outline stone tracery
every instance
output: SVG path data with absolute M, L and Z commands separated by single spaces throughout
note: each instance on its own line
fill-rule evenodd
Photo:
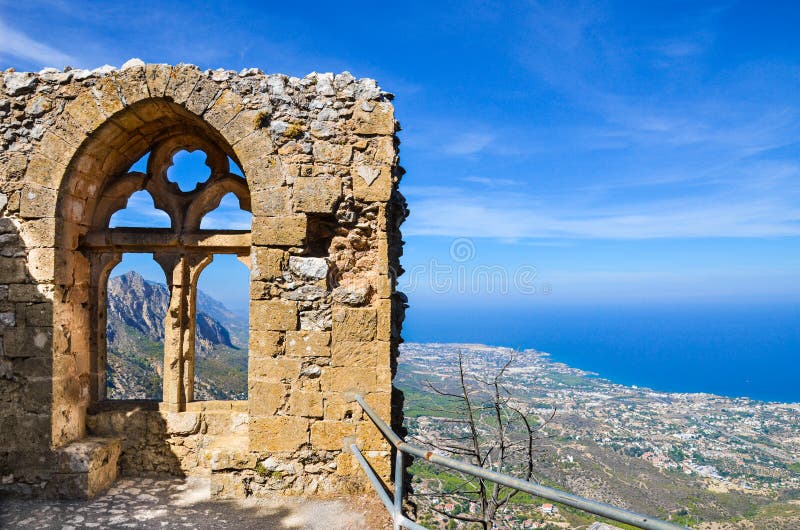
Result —
M 200 230 L 202 217 L 217 207 L 225 194 L 234 193 L 243 209 L 250 211 L 250 197 L 246 179 L 231 172 L 227 155 L 213 143 L 196 136 L 175 136 L 158 143 L 151 149 L 146 173 L 128 172 L 110 181 L 100 193 L 91 228 L 79 246 L 89 260 L 93 296 L 91 300 L 92 321 L 97 322 L 94 339 L 92 396 L 95 401 L 105 400 L 106 390 L 106 314 L 105 305 L 108 276 L 124 252 L 152 252 L 155 260 L 164 270 L 171 296 L 165 324 L 164 363 L 162 402 L 167 410 L 182 411 L 194 398 L 194 360 L 197 281 L 203 269 L 212 261 L 214 253 L 233 253 L 247 261 L 250 251 L 249 230 Z M 109 227 L 109 221 L 115 212 L 125 207 L 131 195 L 142 190 L 149 192 L 157 208 L 166 212 L 172 221 L 169 229 Z M 210 177 L 190 191 L 182 191 L 176 183 L 168 180 L 167 173 L 174 155 L 180 150 L 197 148 L 207 153 L 206 163 L 211 169 Z

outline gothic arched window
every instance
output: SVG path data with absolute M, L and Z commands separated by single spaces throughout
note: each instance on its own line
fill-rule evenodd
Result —
M 126 173 L 111 180 L 100 193 L 90 229 L 81 241 L 81 248 L 90 262 L 92 298 L 95 302 L 96 333 L 90 338 L 98 376 L 105 378 L 106 350 L 107 289 L 109 274 L 125 253 L 150 253 L 165 273 L 169 299 L 163 330 L 164 349 L 162 401 L 168 410 L 185 411 L 186 403 L 194 400 L 197 282 L 203 269 L 212 261 L 215 254 L 234 254 L 249 266 L 251 240 L 248 216 L 240 216 L 230 223 L 238 229 L 213 229 L 201 228 L 205 215 L 219 207 L 224 196 L 229 203 L 234 198 L 242 210 L 251 211 L 249 189 L 241 171 L 223 150 L 202 136 L 184 134 L 163 140 L 152 146 L 147 155 Z M 169 219 L 158 227 L 126 226 L 125 208 L 134 195 L 141 196 L 148 193 L 156 209 L 164 212 Z M 203 169 L 195 174 L 179 174 L 172 168 L 174 158 L 187 155 L 205 158 Z M 106 399 L 106 381 L 96 381 L 92 386 L 95 400 Z

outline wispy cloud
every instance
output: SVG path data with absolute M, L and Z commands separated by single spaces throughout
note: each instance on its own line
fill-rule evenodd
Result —
M 51 66 L 61 68 L 67 65 L 73 65 L 77 63 L 74 57 L 33 38 L 21 31 L 11 27 L 0 17 L 0 57 L 9 60 L 20 60 L 43 66 Z
M 479 195 L 457 187 L 430 186 L 424 187 L 405 186 L 403 190 L 414 206 L 414 213 L 404 226 L 404 234 L 507 239 L 554 238 L 575 239 L 634 239 L 727 237 L 750 238 L 800 236 L 800 166 L 787 162 L 767 162 L 758 160 L 736 168 L 722 167 L 706 175 L 706 181 L 700 190 L 684 190 L 678 194 L 658 195 L 645 199 L 615 199 L 614 191 L 573 187 L 539 194 L 514 188 L 485 188 Z
M 706 61 L 705 56 L 715 48 L 718 19 L 727 6 L 700 5 L 684 10 L 679 22 L 651 19 L 645 35 L 632 31 L 621 23 L 611 8 L 605 9 L 600 4 L 535 2 L 529 12 L 528 31 L 518 39 L 517 60 L 538 79 L 545 82 L 562 97 L 598 118 L 588 141 L 599 148 L 616 149 L 637 145 L 724 145 L 750 150 L 749 154 L 774 144 L 778 133 L 796 134 L 798 107 L 787 104 L 776 106 L 763 79 L 792 77 L 798 72 L 782 72 L 780 64 L 748 64 L 720 73 L 713 62 Z
M 656 44 L 652 49 L 657 53 L 669 59 L 681 59 L 698 55 L 705 52 L 708 48 L 711 41 L 713 40 L 708 32 L 694 37 L 675 38 L 669 39 Z
M 520 182 L 512 179 L 497 177 L 499 178 L 491 178 L 479 176 L 468 176 L 463 179 L 464 181 L 492 188 L 503 187 L 510 187 L 519 186 Z
M 450 142 L 444 146 L 444 152 L 451 155 L 455 155 L 459 156 L 476 154 L 486 149 L 492 142 L 494 138 L 493 135 L 485 133 L 463 133 L 458 135 Z
M 582 212 L 568 208 L 559 207 L 536 209 L 520 204 L 510 204 L 495 200 L 485 201 L 463 196 L 450 195 L 415 199 L 415 213 L 404 227 L 404 235 L 430 235 L 456 237 L 521 238 L 636 239 L 671 238 L 800 236 L 800 208 L 788 208 L 780 201 L 737 202 L 711 204 L 688 200 L 668 200 L 628 207 L 613 208 L 601 207 Z

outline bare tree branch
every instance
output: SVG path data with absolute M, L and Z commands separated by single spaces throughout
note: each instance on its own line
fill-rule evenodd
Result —
M 538 418 L 525 412 L 525 403 L 515 399 L 513 393 L 505 384 L 510 368 L 515 360 L 514 353 L 503 361 L 494 373 L 472 374 L 468 373 L 463 352 L 459 351 L 457 357 L 457 376 L 453 382 L 435 384 L 426 380 L 426 385 L 433 392 L 451 401 L 452 409 L 444 411 L 448 417 L 436 420 L 454 426 L 454 432 L 448 434 L 446 440 L 437 434 L 438 439 L 422 441 L 436 450 L 458 456 L 473 464 L 503 473 L 513 473 L 529 481 L 533 479 L 537 455 L 546 448 L 537 441 L 551 437 L 543 433 L 544 427 L 552 421 L 557 411 L 555 405 L 547 418 Z M 457 485 L 450 481 L 450 490 L 429 495 L 434 498 L 451 498 L 479 504 L 478 515 L 454 514 L 432 507 L 435 512 L 461 521 L 480 523 L 485 530 L 492 530 L 497 522 L 497 512 L 520 492 L 478 478 L 459 473 L 461 479 Z M 445 484 L 440 480 L 440 488 Z

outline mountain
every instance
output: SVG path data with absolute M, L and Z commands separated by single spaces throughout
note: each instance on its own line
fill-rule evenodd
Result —
M 107 327 L 109 376 L 107 394 L 109 399 L 161 399 L 163 361 L 164 323 L 170 296 L 168 289 L 164 284 L 148 281 L 134 270 L 109 279 L 107 301 L 108 314 Z M 248 327 L 247 318 L 231 311 L 223 304 L 202 291 L 198 291 L 195 350 L 195 399 L 240 399 L 246 397 Z

